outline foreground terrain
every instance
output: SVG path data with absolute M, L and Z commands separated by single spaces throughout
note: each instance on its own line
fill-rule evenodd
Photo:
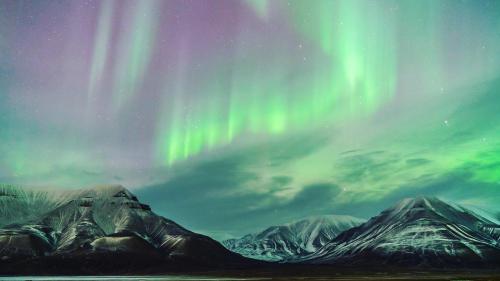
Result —
M 446 280 L 463 281 L 467 280 L 474 281 L 481 281 L 500 280 L 500 273 L 433 273 L 420 272 L 416 273 L 409 273 L 393 274 L 389 273 L 367 274 L 343 274 L 339 273 L 328 276 L 293 276 L 289 275 L 277 276 L 268 275 L 264 276 L 238 275 L 233 276 L 215 275 L 169 275 L 147 276 L 74 276 L 70 277 L 66 276 L 52 276 L 48 277 L 38 276 L 0 277 L 0 280 L 29 280 L 38 281 L 61 280 L 76 281 L 80 280 L 85 281 L 91 280 L 102 281 L 118 281 L 133 280 L 156 281 L 169 281 L 173 280 L 188 281 L 193 281 L 197 280 L 206 281 L 211 281 L 215 280 L 222 281 L 266 281 L 270 280 L 283 281 L 287 280 L 294 281 L 331 281 L 335 280 L 344 281 L 358 281 L 362 280 L 381 281 L 386 280 L 397 281 L 430 280 L 437 281 Z

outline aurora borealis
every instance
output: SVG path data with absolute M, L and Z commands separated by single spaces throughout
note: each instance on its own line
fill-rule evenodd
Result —
M 281 223 L 309 215 L 336 213 L 368 217 L 390 202 L 416 194 L 435 195 L 497 213 L 500 193 L 500 1 L 382 0 L 378 1 L 340 0 L 159 1 L 105 0 L 100 1 L 6 0 L 0 2 L 0 182 L 40 187 L 75 188 L 106 183 L 120 183 L 132 189 L 162 215 L 183 223 L 186 227 L 221 238 L 245 233 L 270 224 Z

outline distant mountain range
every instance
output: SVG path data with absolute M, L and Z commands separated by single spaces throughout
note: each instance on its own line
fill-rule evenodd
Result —
M 500 267 L 500 226 L 493 222 L 461 206 L 446 203 L 439 199 L 430 197 L 407 198 L 364 223 L 357 218 L 332 216 L 309 219 L 282 226 L 273 226 L 258 234 L 247 235 L 239 239 L 228 240 L 223 242 L 226 247 L 245 256 L 258 259 L 311 264 L 330 264 L 346 267 L 374 267 L 382 265 L 406 267 L 430 267 L 434 268 L 453 267 Z M 314 230 L 319 230 L 328 235 L 318 235 Z
M 384 264 L 394 266 L 440 267 L 457 266 L 471 267 L 480 266 L 498 266 L 500 261 L 500 245 L 499 234 L 500 226 L 489 220 L 461 206 L 446 203 L 436 198 L 418 197 L 403 200 L 391 208 L 387 209 L 365 223 L 344 232 L 315 252 L 301 260 L 308 263 L 345 265 L 354 266 L 362 265 L 367 266 Z
M 157 215 L 146 205 L 140 202 L 137 197 L 121 186 L 107 186 L 86 190 L 49 192 L 51 191 L 32 191 L 11 187 L 0 188 L 0 273 L 53 271 L 84 272 L 129 271 L 142 270 L 156 266 L 164 269 L 197 268 L 229 267 L 250 261 L 226 249 L 219 243 L 209 237 L 191 232 L 172 221 Z
M 359 225 L 366 220 L 348 216 L 328 215 L 311 217 L 284 225 L 272 226 L 258 233 L 246 235 L 239 239 L 230 239 L 222 242 L 230 250 L 252 258 L 270 261 L 291 261 L 315 252 L 342 232 L 346 230 Z
M 259 267 L 272 268 L 284 266 L 289 269 L 292 264 L 299 266 L 331 265 L 335 268 L 376 268 L 397 267 L 406 269 L 413 268 L 477 268 L 500 269 L 500 227 L 495 221 L 468 209 L 436 198 L 422 197 L 405 199 L 367 221 L 352 217 L 330 215 L 313 217 L 283 225 L 269 227 L 261 232 L 222 242 L 224 246 L 209 237 L 192 232 L 170 220 L 155 214 L 148 205 L 141 203 L 136 196 L 121 186 L 107 186 L 84 190 L 68 191 L 40 191 L 4 186 L 0 188 L 0 274 L 99 274 L 103 273 L 146 274 L 177 271 L 244 269 Z M 254 259 L 280 262 L 271 263 Z

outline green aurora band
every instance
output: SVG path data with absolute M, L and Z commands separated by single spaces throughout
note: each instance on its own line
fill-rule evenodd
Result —
M 343 213 L 364 216 L 372 215 L 377 206 L 386 206 L 403 197 L 420 194 L 433 195 L 498 211 L 500 196 L 500 2 L 485 0 L 464 1 L 446 0 L 353 0 L 131 1 L 127 0 L 77 1 L 33 1 L 0 1 L 0 182 L 27 185 L 71 188 L 104 183 L 115 183 L 145 191 L 154 190 L 147 199 L 169 218 L 181 221 L 194 230 L 225 231 L 223 223 L 247 231 L 253 226 L 280 223 L 312 214 Z
M 124 28 L 119 39 L 119 47 L 115 72 L 115 84 L 113 88 L 113 104 L 115 109 L 119 109 L 131 99 L 131 96 L 139 90 L 145 74 L 152 57 L 153 47 L 155 44 L 155 36 L 158 25 L 157 11 L 161 2 L 155 1 L 139 1 L 136 6 L 131 6 L 127 12 L 127 18 L 132 21 L 132 30 Z
M 97 29 L 92 58 L 90 74 L 88 94 L 90 100 L 98 92 L 105 70 L 111 40 L 113 8 L 113 1 L 102 1 L 103 4 L 99 14 Z
M 314 41 L 309 47 L 321 55 L 308 62 L 322 67 L 309 69 L 310 73 L 291 82 L 287 81 L 291 68 L 301 67 L 291 63 L 286 53 L 279 50 L 271 50 L 265 69 L 258 65 L 236 62 L 230 81 L 231 89 L 217 88 L 217 81 L 223 74 L 216 74 L 205 88 L 209 97 L 201 103 L 201 108 L 197 108 L 186 114 L 175 109 L 186 105 L 178 104 L 166 111 L 179 112 L 170 118 L 172 122 L 158 140 L 159 154 L 166 164 L 169 165 L 212 148 L 229 143 L 240 136 L 279 135 L 318 125 L 339 122 L 346 118 L 365 117 L 372 113 L 394 95 L 397 67 L 397 50 L 395 46 L 395 22 L 392 15 L 376 5 L 364 5 L 358 1 L 318 1 L 312 2 L 298 1 L 294 8 L 288 11 L 305 39 L 310 38 Z M 256 10 L 260 12 L 270 3 L 256 2 Z M 220 108 L 219 104 L 228 104 L 230 108 Z M 300 44 L 292 47 L 300 49 L 306 47 Z M 308 61 L 309 57 L 303 56 L 298 59 Z

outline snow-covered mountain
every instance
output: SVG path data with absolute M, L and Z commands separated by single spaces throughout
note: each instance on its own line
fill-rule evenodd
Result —
M 311 217 L 283 225 L 269 227 L 261 232 L 254 234 L 248 234 L 239 239 L 230 239 L 223 242 L 224 246 L 230 250 L 252 258 L 270 261 L 290 261 L 302 256 L 315 252 L 316 250 L 330 241 L 343 231 L 361 224 L 364 220 L 350 216 L 328 215 Z
M 242 263 L 244 258 L 227 250 L 219 243 L 209 237 L 194 233 L 167 219 L 157 215 L 146 205 L 138 201 L 137 197 L 121 186 L 107 186 L 84 190 L 70 191 L 37 191 L 4 186 L 0 188 L 0 264 L 14 264 L 28 260 L 42 262 L 49 260 L 76 260 L 95 261 L 111 256 L 116 259 L 121 256 L 128 262 L 135 259 L 143 262 L 150 261 L 156 263 L 213 266 Z M 0 268 L 7 269 L 6 265 Z
M 319 264 L 331 264 L 356 266 L 365 265 L 424 266 L 434 267 L 447 266 L 466 266 L 470 267 L 499 264 L 500 256 L 499 226 L 487 219 L 469 210 L 457 205 L 446 203 L 437 198 L 419 197 L 401 200 L 397 205 L 382 212 L 365 223 L 344 232 L 312 254 L 302 259 L 302 261 Z

